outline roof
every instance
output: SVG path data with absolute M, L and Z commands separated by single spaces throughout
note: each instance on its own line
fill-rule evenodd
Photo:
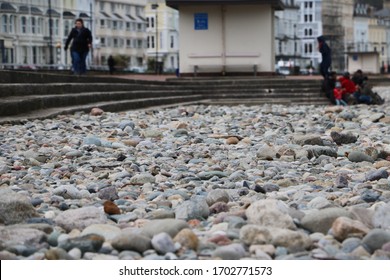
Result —
M 43 14 L 41 10 L 38 8 L 33 6 L 27 7 L 29 6 L 20 6 L 19 8 L 19 12 L 21 13 L 25 13 L 30 14 L 28 13 L 35 14 Z
M 220 5 L 224 4 L 225 5 L 254 5 L 267 4 L 272 6 L 277 10 L 283 10 L 284 6 L 281 0 L 166 0 L 166 4 L 171 7 L 177 9 L 182 5 Z
M 129 17 L 129 19 L 135 21 L 136 19 L 132 16 L 128 14 L 127 13 L 127 17 Z
M 375 16 L 382 18 L 389 18 L 390 16 L 390 10 L 386 8 L 381 10 L 380 10 L 376 12 L 375 11 Z
M 14 6 L 7 2 L 4 2 L 0 4 L 0 11 L 12 12 L 16 12 L 16 8 Z
M 53 9 L 48 9 L 46 13 L 47 15 L 56 16 L 54 17 L 59 17 L 61 14 L 55 10 Z
M 69 11 L 64 11 L 63 14 L 64 17 L 72 17 L 72 18 L 76 17 L 76 15 Z

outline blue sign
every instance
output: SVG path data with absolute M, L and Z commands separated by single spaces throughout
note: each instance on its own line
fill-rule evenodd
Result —
M 208 14 L 206 13 L 195 13 L 194 16 L 194 29 L 197 30 L 208 30 Z

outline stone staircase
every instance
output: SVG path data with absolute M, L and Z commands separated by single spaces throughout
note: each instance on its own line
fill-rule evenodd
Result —
M 257 77 L 185 78 L 174 78 L 163 81 L 150 81 L 108 77 L 90 76 L 76 77 L 67 75 L 5 71 L 0 71 L 0 124 L 13 123 L 22 123 L 32 119 L 41 119 L 48 118 L 63 114 L 70 114 L 80 111 L 88 112 L 94 107 L 98 107 L 106 111 L 123 111 L 158 106 L 196 104 L 232 105 L 243 104 L 249 105 L 266 104 L 273 104 L 294 105 L 298 104 L 325 105 L 329 104 L 328 100 L 319 94 L 320 80 L 293 80 L 280 77 Z

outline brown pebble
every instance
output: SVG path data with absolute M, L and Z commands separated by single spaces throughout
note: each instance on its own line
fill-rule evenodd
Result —
M 99 116 L 103 114 L 104 112 L 102 109 L 98 108 L 92 108 L 90 114 L 93 116 Z
M 103 205 L 104 207 L 104 212 L 110 215 L 120 214 L 121 213 L 120 210 L 116 204 L 110 201 L 105 201 Z
M 226 139 L 226 144 L 233 145 L 237 144 L 239 143 L 239 139 L 236 137 L 230 137 Z

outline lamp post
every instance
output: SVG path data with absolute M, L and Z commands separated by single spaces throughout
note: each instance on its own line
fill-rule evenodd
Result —
M 53 30 L 52 13 L 51 4 L 51 0 L 48 0 L 49 10 L 49 52 L 50 58 L 49 63 L 51 66 L 54 62 L 53 59 L 53 51 L 52 47 L 53 43 Z
M 293 25 L 294 29 L 294 62 L 293 60 L 294 64 L 294 74 L 298 74 L 296 73 L 295 72 L 296 68 L 297 70 L 296 65 L 296 55 L 297 51 L 296 38 L 296 29 L 297 25 L 295 24 Z
M 156 11 L 156 17 L 155 26 L 156 32 L 155 39 L 156 37 L 155 44 L 156 51 L 155 54 L 155 73 L 158 74 L 158 12 L 157 10 L 159 6 L 156 2 L 156 4 L 152 4 L 151 7 L 153 9 Z

